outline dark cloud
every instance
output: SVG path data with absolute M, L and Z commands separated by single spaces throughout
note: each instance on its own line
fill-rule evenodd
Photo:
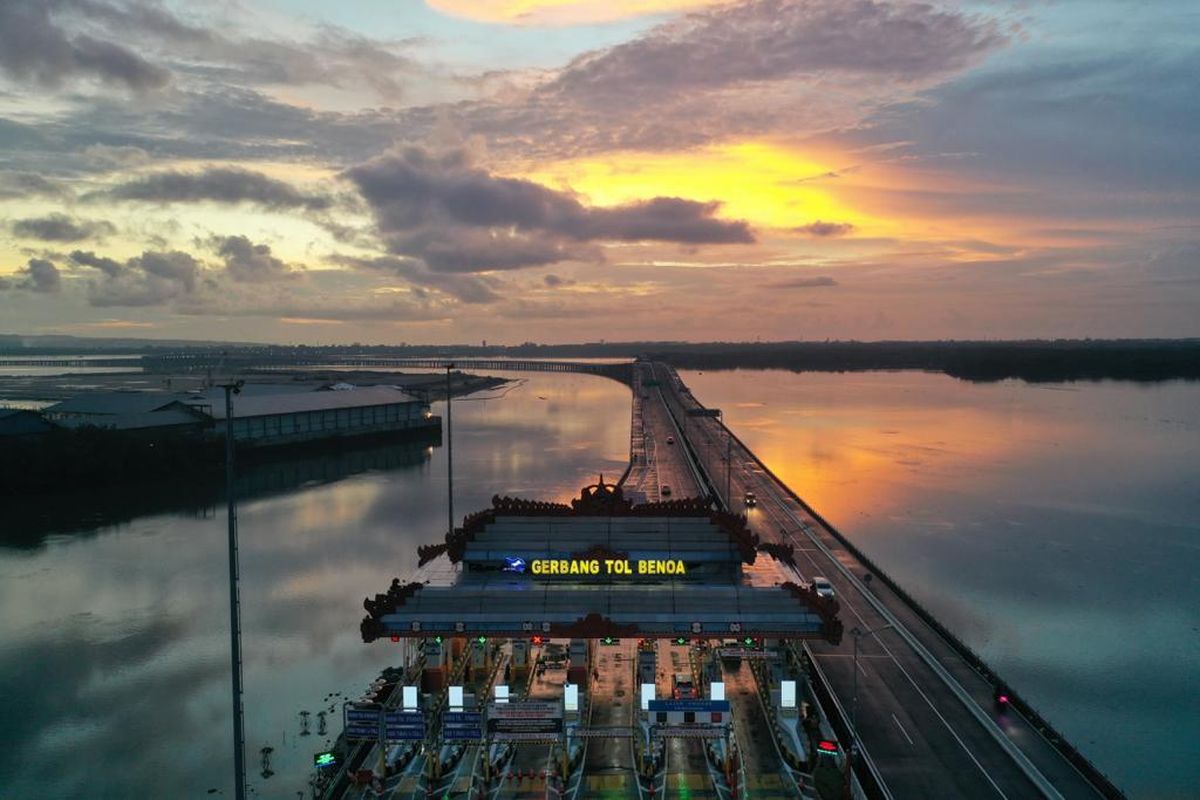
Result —
M 27 172 L 7 172 L 0 174 L 0 199 L 21 199 L 33 196 L 38 196 L 54 198 L 66 198 L 71 194 L 66 187 L 39 174 Z
M 305 40 L 229 35 L 240 27 L 219 9 L 199 9 L 205 25 L 182 19 L 163 5 L 133 0 L 7 0 L 0 5 L 0 69 L 20 80 L 31 80 L 50 89 L 60 86 L 67 78 L 95 78 L 139 91 L 161 88 L 171 81 L 173 72 L 229 85 L 325 85 L 343 87 L 369 86 L 389 102 L 399 99 L 408 80 L 416 76 L 428 77 L 428 72 L 403 53 L 413 42 L 376 40 L 325 24 Z
M 226 271 L 233 281 L 251 283 L 264 283 L 288 278 L 296 274 L 288 264 L 272 255 L 270 246 L 263 244 L 254 244 L 246 236 L 216 237 L 212 242 L 214 249 L 223 258 Z
M 569 285 L 573 285 L 576 281 L 568 279 L 565 279 L 556 274 L 551 273 L 545 275 L 543 278 L 543 282 L 547 287 L 556 288 Z
M 480 304 L 492 303 L 500 299 L 498 295 L 484 278 L 476 275 L 434 272 L 418 260 L 389 256 L 370 258 L 358 258 L 339 256 L 332 259 L 335 263 L 340 263 L 357 269 L 395 275 L 420 288 L 433 288 L 452 296 L 465 303 Z
M 957 176 L 1004 189 L 975 200 L 975 191 L 959 192 L 932 207 L 938 213 L 955 213 L 960 203 L 972 204 L 983 211 L 1021 216 L 1051 214 L 1055 219 L 1086 217 L 1196 218 L 1200 213 L 1200 162 L 1194 132 L 1200 125 L 1200 108 L 1195 101 L 1197 52 L 1183 53 L 1169 49 L 1105 50 L 1102 54 L 1069 50 L 1032 51 L 1024 58 L 929 90 L 915 101 L 898 104 L 874 115 L 866 123 L 829 138 L 835 147 L 867 148 L 903 142 L 894 152 L 899 157 L 945 168 Z M 919 186 L 911 188 L 918 202 L 928 199 Z M 1022 202 L 1009 204 L 1015 194 L 1010 187 L 1020 188 Z
M 110 258 L 98 256 L 93 252 L 76 250 L 70 254 L 71 261 L 76 265 L 98 269 L 107 275 L 115 277 L 125 268 L 122 264 Z
M 38 258 L 33 258 L 28 261 L 26 266 L 18 269 L 12 277 L 0 277 L 0 290 L 23 290 L 39 293 L 58 293 L 61 289 L 61 276 L 57 267 L 50 261 Z
M 71 252 L 71 261 L 78 266 L 92 268 L 102 273 L 102 277 L 90 282 L 88 288 L 88 302 L 97 307 L 132 307 L 161 305 L 186 297 L 196 291 L 203 272 L 201 265 L 192 255 L 181 251 L 147 251 L 122 263 L 84 251 Z
M 0 5 L 0 71 L 19 81 L 31 81 L 44 87 L 55 88 L 68 79 L 91 78 L 140 92 L 161 88 L 170 81 L 170 72 L 151 63 L 128 47 L 81 33 L 71 33 L 60 23 L 59 12 L 87 11 L 94 3 L 48 2 L 44 0 L 4 0 Z
M 665 241 L 692 244 L 753 243 L 754 238 L 746 222 L 715 219 L 719 204 L 661 197 L 613 208 L 586 207 L 573 196 L 527 180 L 496 176 L 471 164 L 463 151 L 434 154 L 419 148 L 407 148 L 349 169 L 343 174 L 357 187 L 375 215 L 379 231 L 394 253 L 421 258 L 435 272 L 474 272 L 535 266 L 582 258 L 597 260 L 599 251 L 584 244 L 595 241 Z
M 80 220 L 61 213 L 53 213 L 45 217 L 15 220 L 9 226 L 14 235 L 23 238 L 55 242 L 77 242 L 85 239 L 100 238 L 116 233 L 115 225 L 103 220 Z
M 855 226 L 850 223 L 843 223 L 825 222 L 818 220 L 806 225 L 796 227 L 792 229 L 793 231 L 806 234 L 815 237 L 835 237 L 847 235 L 855 230 Z
M 210 168 L 199 172 L 166 171 L 144 176 L 118 185 L 102 194 L 113 199 L 162 203 L 210 201 L 224 203 L 251 202 L 272 210 L 289 209 L 325 210 L 333 204 L 329 197 L 303 193 L 288 183 L 248 170 L 233 168 Z
M 681 92 L 722 88 L 735 84 L 776 81 L 831 72 L 894 78 L 905 81 L 961 69 L 1004 42 L 995 25 L 922 3 L 887 3 L 874 0 L 755 0 L 693 14 L 662 25 L 639 39 L 575 59 L 547 89 L 580 102 L 628 103 L 631 92 L 643 98 L 672 95 Z
M 788 289 L 809 288 L 828 287 L 837 286 L 838 282 L 833 278 L 828 276 L 816 276 L 812 277 L 806 277 L 774 282 L 769 284 L 769 288 Z

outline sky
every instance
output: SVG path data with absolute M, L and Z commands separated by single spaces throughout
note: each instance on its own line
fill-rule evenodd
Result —
M 320 0 L 0 0 L 0 332 L 309 343 L 488 343 L 672 340 L 1200 337 L 1200 5 L 1191 0 L 760 0 L 364 0 L 334 4 Z

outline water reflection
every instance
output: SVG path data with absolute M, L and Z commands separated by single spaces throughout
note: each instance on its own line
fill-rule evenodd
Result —
M 0 676 L 10 744 L 0 751 L 0 796 L 201 797 L 211 788 L 231 793 L 225 522 L 217 486 L 148 487 L 102 498 L 77 497 L 23 505 L 21 530 L 0 553 Z M 362 644 L 358 631 L 363 599 L 415 567 L 416 546 L 445 534 L 445 450 L 399 446 L 266 465 L 243 473 L 240 524 L 248 766 L 259 796 L 291 797 L 304 788 L 313 754 L 327 747 L 332 737 L 300 736 L 300 711 L 331 710 L 331 692 L 356 693 L 393 659 L 391 643 Z M 454 412 L 456 507 L 461 515 L 488 505 L 494 492 L 567 499 L 602 471 L 612 476 L 624 469 L 628 449 L 629 395 L 627 388 L 599 377 L 547 374 L 525 380 L 501 399 L 457 401 Z M 275 776 L 266 781 L 255 775 L 258 748 L 272 745 Z M 341 730 L 331 717 L 329 733 Z
M 166 512 L 208 518 L 224 513 L 224 478 L 221 472 L 207 472 L 90 492 L 56 493 L 12 505 L 6 510 L 6 524 L 0 539 L 0 547 L 36 547 L 49 535 L 91 534 L 139 517 Z M 244 502 L 336 481 L 368 471 L 400 469 L 425 463 L 431 456 L 433 447 L 441 444 L 439 437 L 425 441 L 355 444 L 351 442 L 331 451 L 280 454 L 267 450 L 251 459 L 243 455 L 236 478 L 237 495 Z
M 1033 386 L 1015 382 L 971 384 L 940 375 L 915 373 L 834 374 L 744 371 L 682 375 L 702 403 L 724 408 L 731 426 L 768 465 L 985 658 L 1121 786 L 1137 797 L 1188 797 L 1200 779 L 1195 753 L 1200 739 L 1200 695 L 1192 686 L 1200 668 L 1200 586 L 1195 576 L 1200 550 L 1200 384 L 1093 384 Z

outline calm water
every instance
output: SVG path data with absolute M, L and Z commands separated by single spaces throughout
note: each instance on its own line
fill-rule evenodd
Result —
M 80 355 L 46 355 L 32 356 L 10 355 L 0 356 L 4 361 L 33 362 L 40 360 L 72 360 L 77 361 L 110 360 L 116 359 L 129 361 L 129 367 L 88 367 L 84 366 L 56 367 L 35 366 L 31 363 L 11 366 L 0 366 L 0 378 L 13 377 L 50 376 L 72 374 L 105 374 L 129 372 L 141 372 L 142 368 L 137 363 L 140 355 Z
M 232 794 L 228 662 L 228 600 L 224 508 L 218 487 L 182 486 L 108 499 L 56 504 L 27 519 L 4 516 L 5 538 L 23 545 L 0 550 L 0 688 L 6 746 L 0 749 L 0 797 L 204 797 L 210 787 Z M 325 736 L 299 737 L 301 709 L 317 712 L 330 692 L 359 693 L 391 660 L 391 643 L 362 644 L 358 629 L 363 599 L 416 567 L 416 545 L 440 540 L 446 527 L 444 450 L 392 447 L 260 468 L 248 475 L 239 511 L 241 555 L 248 769 L 259 796 L 293 798 L 305 785 L 313 754 L 325 748 Z M 617 383 L 597 378 L 549 375 L 531 378 L 498 399 L 454 403 L 457 515 L 487 507 L 494 492 L 566 499 L 602 471 L 612 480 L 624 469 L 628 457 L 629 392 Z M 274 778 L 258 778 L 258 750 L 273 746 Z
M 754 371 L 681 374 L 700 401 L 724 409 L 732 428 L 770 467 L 980 654 L 1131 796 L 1146 798 L 1200 797 L 1200 511 L 1200 384 L 971 384 L 940 375 L 918 373 L 808 374 Z
M 1200 528 L 1200 385 L 1036 387 L 1013 383 L 979 386 L 923 374 L 810 375 L 758 372 L 684 374 L 701 401 L 725 408 L 732 425 L 768 463 L 978 650 L 1128 791 L 1137 798 L 1193 796 L 1200 773 L 1200 707 L 1193 681 L 1200 672 Z M 231 794 L 225 524 L 220 486 L 190 483 L 7 510 L 0 521 L 10 546 L 0 550 L 0 697 L 7 746 L 0 750 L 0 797 L 198 797 L 212 788 Z M 241 524 L 248 765 L 258 796 L 294 798 L 326 736 L 299 737 L 301 710 L 319 711 L 330 692 L 357 692 L 391 661 L 391 643 L 361 644 L 362 598 L 415 567 L 417 544 L 439 540 L 445 528 L 445 450 L 412 446 L 374 448 L 257 467 L 243 474 Z M 565 499 L 601 471 L 612 477 L 624 469 L 628 446 L 629 394 L 617 383 L 581 376 L 538 375 L 493 399 L 456 402 L 454 414 L 457 516 L 487 506 L 493 492 Z M 258 778 L 258 749 L 273 746 L 274 778 Z

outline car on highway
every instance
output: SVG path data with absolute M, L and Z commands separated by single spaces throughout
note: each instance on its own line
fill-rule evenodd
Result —
M 663 484 L 660 488 L 660 494 L 665 497 L 670 496 L 672 492 L 670 485 Z
M 812 587 L 820 597 L 831 599 L 835 596 L 834 588 L 828 579 L 821 576 L 814 576 L 811 580 Z
M 746 507 L 752 507 L 756 506 L 757 502 L 756 496 L 754 492 L 747 491 L 744 495 L 744 503 Z
M 684 699 L 698 699 L 698 695 L 691 677 L 684 673 L 678 673 L 674 675 L 673 686 L 673 698 L 677 700 Z
M 675 442 L 675 440 L 673 436 L 668 436 L 666 439 L 666 443 L 669 445 L 673 445 Z

